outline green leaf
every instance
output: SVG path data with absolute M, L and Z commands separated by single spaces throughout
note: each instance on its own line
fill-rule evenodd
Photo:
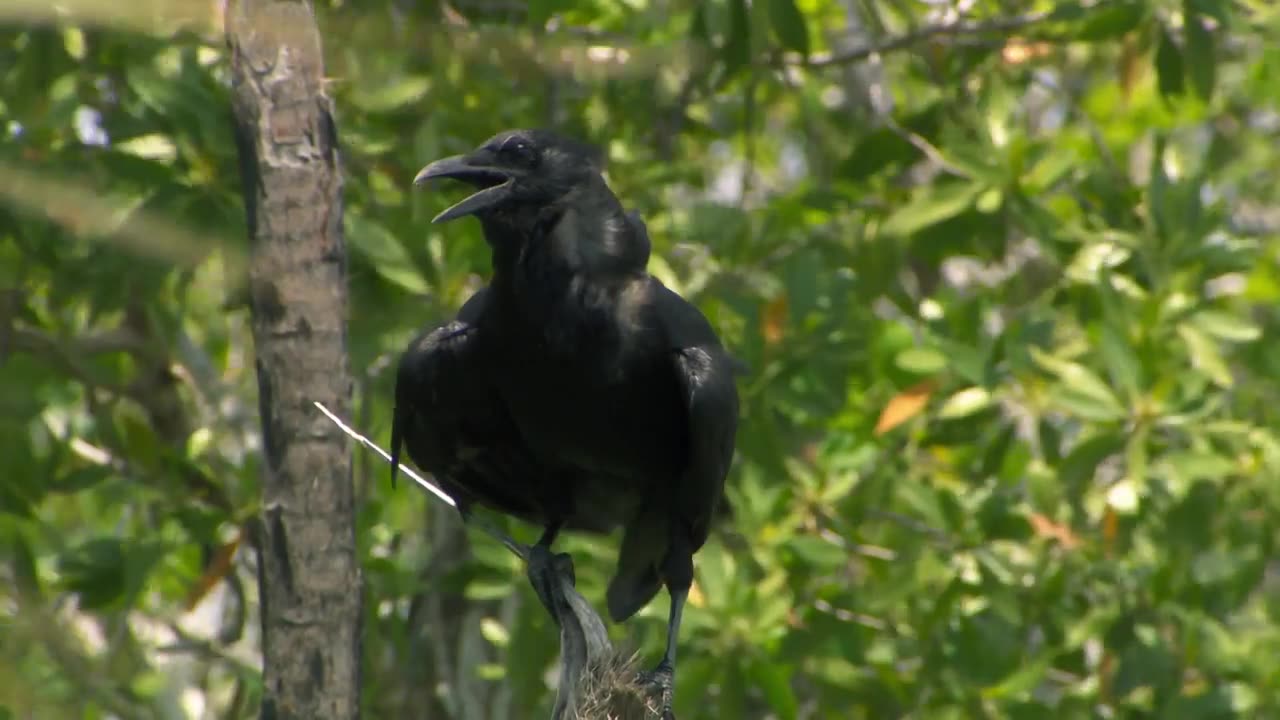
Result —
M 1177 326 L 1178 333 L 1185 343 L 1193 366 L 1220 387 L 1229 388 L 1234 385 L 1231 371 L 1221 354 L 1215 342 L 1190 323 L 1184 322 Z
M 171 137 L 162 133 L 153 133 L 136 137 L 123 142 L 114 143 L 114 150 L 148 160 L 165 163 L 169 163 L 176 157 L 177 149 Z
M 96 465 L 90 465 L 78 468 L 56 478 L 48 487 L 51 492 L 71 493 L 87 489 L 113 476 L 115 471 L 110 466 Z
M 1055 390 L 1054 396 L 1064 409 L 1083 418 L 1102 421 L 1123 419 L 1126 415 L 1126 410 L 1105 382 L 1095 374 L 1080 364 L 1056 358 L 1032 346 L 1029 351 L 1034 361 L 1043 368 L 1057 376 L 1061 383 Z
M 1261 337 L 1262 332 L 1258 325 L 1245 318 L 1225 312 L 1214 310 L 1202 310 L 1194 315 L 1190 320 L 1198 329 L 1207 334 L 1226 341 L 1243 343 L 1255 341 Z
M 798 716 L 799 702 L 790 682 L 793 676 L 791 668 L 766 659 L 755 657 L 750 664 L 749 675 L 751 679 L 764 696 L 765 700 L 779 720 L 795 720 Z
M 508 647 L 510 643 L 510 633 L 500 620 L 492 617 L 485 617 L 480 620 L 480 633 L 493 647 L 504 648 Z
M 1184 0 L 1184 26 L 1185 30 L 1187 73 L 1193 89 L 1200 98 L 1207 102 L 1212 98 L 1216 77 L 1216 61 L 1214 37 L 1206 26 L 1205 21 L 1195 10 L 1193 0 Z
M 1119 0 L 1090 8 L 1087 12 L 1080 8 L 1086 18 L 1075 35 L 1076 39 L 1088 42 L 1112 39 L 1136 29 L 1146 15 L 1146 4 L 1137 0 Z M 1062 7 L 1081 7 L 1079 3 L 1064 3 Z
M 721 51 L 723 67 L 722 75 L 717 85 L 721 88 L 737 75 L 737 73 L 750 63 L 751 41 L 750 22 L 745 0 L 728 0 L 730 19 L 728 31 Z
M 1120 432 L 1107 432 L 1090 437 L 1076 444 L 1057 467 L 1059 481 L 1069 488 L 1079 488 L 1092 479 L 1099 464 L 1104 460 L 1117 453 L 1125 447 L 1127 435 Z
M 1179 96 L 1184 92 L 1184 69 L 1182 52 L 1173 39 L 1167 28 L 1161 26 L 1155 60 L 1159 92 L 1166 99 Z
M 991 406 L 993 402 L 992 394 L 981 386 L 972 386 L 955 393 L 945 400 L 937 413 L 938 417 L 944 419 L 953 419 L 965 417 L 974 414 Z
M 947 367 L 947 357 L 936 349 L 925 347 L 911 347 L 900 351 L 895 358 L 895 364 L 902 369 L 921 375 L 934 375 Z
M 1059 410 L 1075 416 L 1080 419 L 1098 422 L 1112 422 L 1122 420 L 1126 417 L 1125 410 L 1113 401 L 1115 396 L 1102 396 L 1074 386 L 1061 386 L 1051 393 L 1051 401 Z
M 689 35 L 696 40 L 702 42 L 709 44 L 710 36 L 710 31 L 707 20 L 706 11 L 706 5 L 703 3 L 698 3 L 695 7 L 690 22 L 688 30 Z
M 800 559 L 821 571 L 830 571 L 848 564 L 850 560 L 849 552 L 830 541 L 811 535 L 801 534 L 790 538 L 785 545 Z
M 131 463 L 141 467 L 153 469 L 159 466 L 164 448 L 156 433 L 155 427 L 142 415 L 141 411 L 130 408 L 121 408 L 117 415 L 117 428 L 122 437 Z
M 26 595 L 28 600 L 38 599 L 42 592 L 40 579 L 35 557 L 30 544 L 22 532 L 15 529 L 7 533 L 9 537 L 0 539 L 10 545 L 10 566 L 15 589 Z
M 1235 460 L 1219 453 L 1206 450 L 1190 450 L 1167 454 L 1162 460 L 1170 469 L 1189 481 L 1200 480 L 1200 479 L 1218 481 L 1237 472 L 1239 467 Z
M 36 502 L 40 499 L 34 494 L 37 490 L 19 484 L 13 480 L 9 479 L 0 483 L 0 513 L 18 517 L 31 517 L 35 515 Z
M 68 590 L 79 595 L 81 607 L 91 610 L 105 609 L 120 600 L 126 592 L 125 569 L 126 557 L 122 541 L 116 538 L 99 538 L 81 544 L 60 558 L 59 569 L 63 586 Z
M 769 0 L 769 13 L 773 31 L 782 45 L 786 48 L 807 56 L 809 52 L 810 43 L 804 17 L 797 7 L 794 0 Z
M 982 183 L 956 183 L 944 186 L 940 189 L 926 188 L 918 191 L 909 202 L 893 211 L 880 225 L 880 230 L 884 235 L 899 236 L 907 236 L 956 216 L 971 208 L 975 200 L 987 187 Z
M 939 339 L 940 350 L 947 356 L 949 368 L 965 380 L 975 384 L 983 384 L 987 382 L 987 356 L 989 352 L 988 348 L 980 349 L 964 344 L 943 339 Z
M 572 9 L 575 5 L 569 0 L 529 0 L 528 7 L 528 21 L 531 27 L 540 32 L 544 30 L 547 22 L 554 13 Z
M 368 89 L 357 88 L 351 97 L 351 102 L 362 110 L 372 113 L 387 112 L 419 103 L 427 94 L 431 86 L 431 80 L 428 76 L 406 75 L 385 84 Z
M 1136 398 L 1140 392 L 1142 372 L 1140 362 L 1130 343 L 1110 321 L 1100 327 L 1100 351 L 1103 360 L 1113 381 L 1125 389 L 1129 398 Z
M 345 214 L 346 233 L 351 247 L 367 259 L 380 276 L 412 293 L 425 294 L 429 292 L 430 287 L 407 251 L 396 237 L 380 223 L 355 212 Z

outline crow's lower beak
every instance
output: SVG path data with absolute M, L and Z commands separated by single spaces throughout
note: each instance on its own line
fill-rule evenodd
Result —
M 503 202 L 510 194 L 510 187 L 515 177 L 511 172 L 502 168 L 477 163 L 467 155 L 458 155 L 437 160 L 423 168 L 414 178 L 414 185 L 419 186 L 430 180 L 438 178 L 459 180 L 481 189 L 442 212 L 433 219 L 432 223 L 440 223 L 489 209 Z

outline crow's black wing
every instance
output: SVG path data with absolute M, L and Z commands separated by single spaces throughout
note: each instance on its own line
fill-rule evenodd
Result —
M 469 361 L 476 344 L 476 327 L 456 320 L 443 326 L 424 331 L 409 344 L 399 361 L 396 378 L 391 439 L 391 480 L 394 488 L 402 448 L 407 449 L 409 457 L 423 470 L 435 474 L 445 473 L 456 463 L 462 450 L 464 427 L 470 415 L 480 415 L 480 404 L 487 402 L 488 388 Z
M 608 533 L 613 523 L 612 519 L 575 512 L 573 490 L 585 481 L 574 468 L 552 466 L 535 456 L 525 443 L 489 375 L 496 366 L 485 354 L 494 352 L 491 345 L 483 342 L 480 319 L 488 289 L 482 289 L 459 310 L 458 319 L 441 327 L 422 332 L 402 354 L 397 374 L 392 432 L 393 484 L 402 448 L 419 468 L 432 474 L 439 486 L 455 500 L 464 515 L 477 504 L 537 525 L 564 522 L 567 528 Z
M 687 413 L 689 437 L 689 461 L 678 484 L 675 506 L 680 517 L 688 523 L 693 552 L 700 548 L 709 534 L 710 522 L 724 489 L 724 484 L 733 458 L 738 421 L 739 399 L 735 381 L 737 363 L 724 348 L 709 322 L 698 308 L 654 280 L 658 313 L 670 349 L 671 367 L 681 391 Z
M 682 399 L 688 427 L 688 456 L 681 476 L 673 481 L 670 495 L 648 503 L 626 526 L 616 570 L 607 590 L 608 609 L 614 622 L 622 622 L 648 603 L 663 585 L 659 568 L 668 552 L 683 552 L 691 556 L 706 542 L 714 515 L 722 501 L 726 477 L 734 454 L 739 406 L 734 363 L 699 309 L 652 279 L 653 316 L 666 341 L 670 369 Z M 677 543 L 675 533 L 684 534 Z

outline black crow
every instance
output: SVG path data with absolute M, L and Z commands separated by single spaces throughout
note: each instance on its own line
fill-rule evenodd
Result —
M 550 545 L 560 527 L 625 528 L 617 566 L 606 595 L 612 620 L 623 622 L 648 603 L 664 583 L 671 597 L 666 649 L 653 677 L 669 688 L 674 684 L 676 645 L 683 607 L 693 578 L 693 555 L 706 541 L 734 451 L 739 405 L 732 360 L 702 313 L 645 271 L 651 245 L 641 220 L 626 213 L 601 176 L 601 155 L 592 147 L 546 131 L 516 130 L 500 133 L 470 153 L 433 162 L 416 175 L 415 185 L 437 178 L 460 180 L 478 190 L 436 217 L 434 223 L 471 215 L 478 218 L 492 253 L 493 275 L 488 287 L 466 320 L 471 364 L 485 389 L 484 412 L 501 417 L 502 436 L 528 452 L 533 473 L 510 480 L 516 484 L 479 491 L 516 516 L 539 499 L 554 514 L 524 514 L 547 525 L 542 543 Z

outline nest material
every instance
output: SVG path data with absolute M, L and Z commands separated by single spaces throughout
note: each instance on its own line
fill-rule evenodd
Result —
M 587 670 L 579 680 L 577 706 L 573 708 L 572 720 L 658 720 L 662 713 L 662 700 L 660 691 L 640 680 L 636 655 L 625 656 L 618 652 L 612 652 L 606 656 L 588 665 Z
M 572 560 L 568 554 L 553 555 L 545 546 L 533 546 L 527 555 L 527 576 L 537 595 L 560 629 L 560 683 L 551 720 L 675 720 L 669 712 L 663 717 L 664 694 L 661 688 L 645 682 L 637 668 L 637 657 L 619 652 L 610 645 L 602 619 L 576 589 Z

